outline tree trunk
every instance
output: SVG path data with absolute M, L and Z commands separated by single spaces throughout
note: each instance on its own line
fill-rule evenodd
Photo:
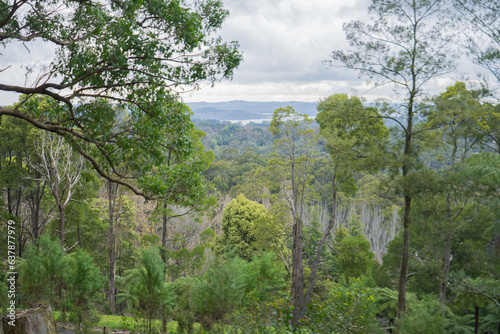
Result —
M 305 316 L 306 310 L 312 294 L 312 290 L 314 286 L 317 271 L 321 258 L 322 252 L 326 239 L 335 225 L 336 221 L 336 203 L 337 195 L 335 187 L 336 178 L 334 174 L 332 183 L 333 197 L 333 210 L 331 222 L 325 231 L 319 244 L 316 253 L 316 257 L 311 270 L 311 275 L 307 291 L 304 302 L 304 305 L 300 317 L 302 318 Z
M 115 195 L 112 183 L 108 180 L 108 190 L 109 212 L 109 257 L 110 261 L 109 272 L 109 295 L 110 309 L 112 313 L 115 313 L 115 291 L 116 269 L 116 247 L 115 228 L 114 219 L 115 199 Z
M 403 239 L 402 258 L 401 262 L 399 283 L 398 290 L 398 301 L 397 318 L 402 318 L 406 310 L 406 291 L 407 279 L 409 256 L 410 232 L 410 224 L 409 219 L 411 203 L 411 198 L 405 195 L 405 204 L 403 224 Z
M 78 226 L 78 245 L 81 249 L 83 247 L 81 239 L 81 226 Z
M 474 330 L 474 334 L 478 334 L 479 332 L 479 307 L 477 306 L 475 306 L 475 321 Z
M 167 203 L 165 202 L 163 206 L 164 212 L 163 210 L 162 216 L 163 220 L 162 229 L 162 241 L 161 239 L 162 246 L 165 250 L 166 249 L 167 237 L 167 226 L 168 218 L 166 212 L 167 207 Z
M 444 246 L 443 263 L 443 270 L 440 285 L 440 291 L 439 295 L 441 306 L 441 311 L 444 318 L 445 315 L 446 293 L 447 290 L 448 276 L 451 263 L 451 245 L 450 234 L 451 233 L 447 232 L 446 238 Z
M 304 303 L 303 271 L 302 240 L 302 232 L 301 234 L 302 226 L 300 220 L 294 217 L 295 222 L 293 228 L 293 243 L 292 276 L 292 288 L 291 288 L 293 304 L 294 308 L 292 314 L 292 321 L 293 325 L 297 325 L 301 316 Z
M 408 277 L 409 248 L 410 244 L 410 217 L 412 197 L 410 195 L 409 184 L 404 184 L 404 203 L 403 230 L 403 242 L 398 293 L 397 318 L 402 318 L 406 310 L 406 289 Z M 410 161 L 412 135 L 413 115 L 413 109 L 414 99 L 416 92 L 415 83 L 415 79 L 413 81 L 412 93 L 410 95 L 408 106 L 407 123 L 402 169 L 403 182 L 405 182 L 410 172 Z M 413 78 L 415 78 L 415 74 L 412 68 Z
M 65 207 L 59 205 L 59 220 L 60 242 L 62 247 L 64 248 L 65 240 Z

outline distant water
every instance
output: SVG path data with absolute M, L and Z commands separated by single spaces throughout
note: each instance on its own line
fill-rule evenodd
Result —
M 272 120 L 272 118 L 268 118 L 264 119 L 259 119 L 241 120 L 224 120 L 222 121 L 227 121 L 233 123 L 231 124 L 236 124 L 241 123 L 243 126 L 248 124 L 252 122 L 258 124 L 266 123 L 270 123 Z

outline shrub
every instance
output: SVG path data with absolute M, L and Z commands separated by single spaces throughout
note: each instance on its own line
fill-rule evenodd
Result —
M 68 290 L 67 308 L 70 313 L 70 320 L 75 324 L 76 332 L 80 333 L 82 326 L 85 333 L 94 325 L 99 322 L 99 314 L 96 308 L 96 303 L 104 299 L 101 292 L 104 282 L 103 277 L 101 277 L 99 271 L 90 255 L 84 250 L 78 249 L 78 251 L 70 256 L 69 262 L 70 264 L 70 269 L 67 282 Z
M 68 268 L 68 259 L 63 249 L 58 241 L 52 241 L 48 235 L 43 235 L 39 241 L 39 246 L 32 244 L 27 247 L 24 259 L 20 261 L 19 269 L 20 275 L 20 284 L 21 302 L 26 306 L 31 306 L 41 301 L 48 300 L 55 307 L 61 302 L 62 290 L 67 278 Z
M 123 283 L 123 288 L 126 292 L 117 295 L 117 302 L 121 303 L 127 300 L 131 301 L 131 306 L 138 316 L 145 319 L 145 326 L 150 334 L 154 317 L 160 317 L 164 320 L 163 323 L 166 324 L 166 319 L 168 315 L 170 305 L 173 300 L 173 295 L 170 290 L 170 286 L 165 283 L 165 265 L 160 255 L 158 248 L 143 250 L 140 258 L 141 264 L 135 268 L 127 271 Z
M 380 332 L 380 328 L 378 328 L 375 313 L 375 300 L 371 291 L 365 285 L 361 280 L 356 280 L 347 286 L 336 285 L 331 292 L 328 299 L 319 303 L 311 303 L 309 311 L 304 324 L 311 330 L 316 333 L 376 333 Z

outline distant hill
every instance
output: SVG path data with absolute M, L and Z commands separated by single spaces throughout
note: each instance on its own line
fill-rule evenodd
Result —
M 205 120 L 228 121 L 262 120 L 271 121 L 274 110 L 281 107 L 292 106 L 298 113 L 305 114 L 314 118 L 318 114 L 317 107 L 318 103 L 314 102 L 299 102 L 295 101 L 281 102 L 258 102 L 235 100 L 226 102 L 201 102 L 187 103 L 193 112 L 192 120 L 196 121 Z M 386 126 L 393 127 L 398 124 L 394 121 L 389 119 L 385 119 Z M 405 118 L 395 115 L 393 116 L 400 121 Z M 365 106 L 375 106 L 371 102 Z
M 315 116 L 317 113 L 316 107 L 318 103 L 312 102 L 298 102 L 294 101 L 284 102 L 263 102 L 237 101 L 219 102 L 214 103 L 202 102 L 187 103 L 195 115 L 191 119 L 206 120 L 210 119 L 221 120 L 240 120 L 263 119 L 270 119 L 274 110 L 281 107 L 292 106 L 297 112 L 311 116 Z

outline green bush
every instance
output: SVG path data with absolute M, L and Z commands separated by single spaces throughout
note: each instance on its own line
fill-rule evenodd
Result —
M 423 334 L 437 334 L 446 333 L 444 320 L 441 311 L 441 306 L 438 300 L 431 297 L 423 300 L 417 301 L 411 304 L 409 304 L 404 318 L 401 318 L 396 321 L 396 325 L 400 328 L 400 333 Z
M 247 263 L 239 258 L 236 258 L 225 264 L 216 263 L 210 267 L 202 278 L 195 287 L 194 296 L 197 311 L 200 317 L 200 321 L 205 328 L 211 328 L 214 323 L 224 320 L 226 314 L 230 313 L 237 307 L 241 305 L 243 300 L 245 283 L 243 274 L 245 271 Z
M 258 239 L 257 230 L 258 232 L 257 224 L 264 222 L 261 218 L 266 217 L 267 212 L 264 206 L 256 202 L 247 199 L 244 195 L 241 194 L 229 203 L 224 210 L 222 220 L 222 227 L 223 233 L 221 237 L 216 240 L 213 249 L 216 255 L 235 255 L 249 262 L 257 251 L 256 244 Z
M 195 320 L 195 310 L 196 306 L 193 298 L 195 289 L 198 282 L 197 278 L 187 277 L 180 277 L 170 284 L 172 291 L 176 298 L 175 301 L 175 305 L 172 314 L 173 314 L 172 318 L 177 322 L 178 326 L 177 331 L 180 333 L 192 333 Z
M 354 236 L 348 235 L 341 240 L 338 247 L 338 252 L 337 261 L 341 268 L 344 276 L 348 280 L 352 278 L 358 278 L 362 275 L 366 274 L 371 267 L 375 265 L 374 255 L 370 249 L 370 244 L 364 235 L 358 235 Z
M 68 268 L 68 259 L 63 249 L 58 241 L 52 241 L 48 235 L 43 235 L 39 241 L 39 246 L 32 244 L 27 247 L 24 258 L 20 262 L 19 266 L 20 278 L 19 284 L 22 304 L 28 307 L 34 305 L 38 302 L 47 300 L 55 307 L 59 306 L 61 302 L 62 291 L 67 278 Z
M 68 290 L 67 297 L 67 309 L 70 314 L 70 321 L 75 324 L 76 332 L 79 333 L 83 330 L 86 333 L 99 322 L 100 317 L 96 307 L 98 303 L 105 299 L 102 293 L 104 281 L 100 273 L 91 256 L 84 250 L 78 249 L 78 251 L 72 254 L 69 259 L 70 267 L 67 283 Z
M 377 333 L 381 331 L 377 324 L 375 315 L 376 311 L 375 300 L 371 291 L 362 281 L 356 279 L 351 284 L 344 286 L 337 284 L 332 290 L 328 299 L 319 303 L 312 302 L 304 323 L 313 333 Z
M 122 286 L 125 292 L 117 295 L 117 303 L 121 303 L 125 301 L 130 301 L 130 306 L 137 316 L 144 319 L 146 328 L 149 334 L 152 332 L 153 319 L 157 317 L 161 317 L 165 328 L 166 322 L 173 297 L 170 287 L 165 281 L 165 265 L 160 255 L 158 248 L 151 249 L 143 250 L 140 258 L 141 262 L 140 266 L 127 271 Z
M 273 253 L 263 253 L 258 256 L 254 256 L 251 263 L 236 257 L 225 263 L 214 263 L 199 282 L 194 290 L 194 299 L 201 323 L 207 328 L 211 328 L 215 322 L 224 322 L 227 315 L 240 311 L 257 314 L 262 323 L 266 323 L 267 315 L 258 312 L 266 308 L 265 304 L 287 294 L 285 279 L 286 273 L 282 265 L 277 262 Z

